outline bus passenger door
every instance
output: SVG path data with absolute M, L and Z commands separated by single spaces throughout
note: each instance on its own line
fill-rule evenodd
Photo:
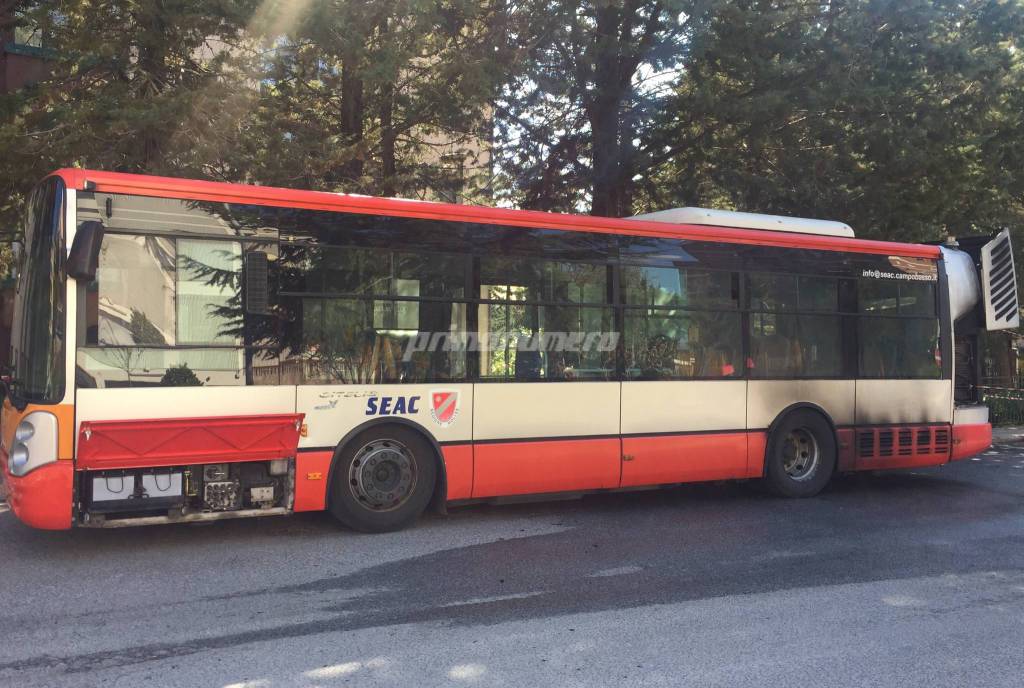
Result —
M 474 390 L 474 464 L 473 497 L 560 492 L 618 487 L 620 477 L 619 399 L 620 382 L 500 382 L 476 384 Z

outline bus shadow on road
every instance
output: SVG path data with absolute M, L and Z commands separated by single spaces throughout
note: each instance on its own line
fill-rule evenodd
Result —
M 1023 490 L 1014 490 L 998 480 L 992 483 L 977 480 L 976 470 L 960 471 L 956 475 L 940 469 L 842 474 L 818 497 L 801 500 L 782 499 L 769 494 L 758 481 L 693 483 L 654 489 L 536 497 L 492 503 L 472 503 L 451 507 L 447 516 L 427 513 L 415 529 L 416 536 L 445 538 L 460 531 L 487 528 L 499 533 L 509 524 L 540 519 L 556 527 L 575 528 L 599 527 L 609 518 L 627 528 L 644 529 L 657 522 L 677 523 L 692 530 L 694 522 L 707 526 L 738 527 L 747 522 L 765 518 L 784 519 L 793 514 L 813 515 L 815 520 L 840 526 L 866 517 L 874 520 L 890 516 L 903 522 L 913 518 L 986 517 L 997 511 L 1021 511 Z M 79 550 L 94 556 L 131 549 L 136 552 L 159 549 L 247 546 L 259 541 L 264 547 L 281 538 L 317 546 L 338 540 L 394 537 L 387 535 L 365 535 L 346 530 L 325 511 L 288 516 L 110 529 L 81 528 L 62 532 L 48 532 L 19 527 L 12 514 L 0 514 L 0 519 L 8 522 L 6 541 L 28 555 L 43 555 L 52 548 Z

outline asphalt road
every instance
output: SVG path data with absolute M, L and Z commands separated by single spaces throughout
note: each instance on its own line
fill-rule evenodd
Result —
M 325 515 L 123 530 L 46 533 L 26 529 L 8 513 L 0 513 L 0 686 L 427 686 L 438 685 L 541 686 L 637 685 L 646 686 L 1021 686 L 1024 681 L 1024 445 L 996 448 L 979 459 L 937 469 L 844 477 L 817 499 L 784 502 L 747 485 L 700 485 L 655 492 L 589 496 L 579 501 L 462 508 L 445 517 L 430 517 L 410 531 L 372 537 L 341 530 Z

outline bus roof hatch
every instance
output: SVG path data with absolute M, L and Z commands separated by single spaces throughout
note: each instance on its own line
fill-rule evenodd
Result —
M 849 225 L 836 221 L 781 216 L 693 207 L 684 207 L 659 211 L 633 216 L 627 219 L 643 220 L 679 224 L 691 224 L 766 230 L 794 233 L 822 235 L 853 238 L 855 233 Z

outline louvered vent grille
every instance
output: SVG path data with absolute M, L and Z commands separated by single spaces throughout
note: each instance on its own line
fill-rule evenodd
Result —
M 857 454 L 859 458 L 887 458 L 895 456 L 906 456 L 949 453 L 950 447 L 950 431 L 947 427 L 933 426 L 931 427 L 907 427 L 863 429 L 857 431 Z
M 879 433 L 879 444 L 878 455 L 884 457 L 892 456 L 893 452 L 893 430 L 881 430 Z
M 982 280 L 985 300 L 986 330 L 997 330 L 1017 327 L 1019 323 L 1019 314 L 1016 281 L 1009 230 L 1005 230 L 981 249 L 982 267 Z
M 909 429 L 901 429 L 898 434 L 899 440 L 899 447 L 898 451 L 899 455 L 911 455 L 913 452 L 913 431 Z
M 874 456 L 874 432 L 870 430 L 858 432 L 858 456 L 864 458 Z

